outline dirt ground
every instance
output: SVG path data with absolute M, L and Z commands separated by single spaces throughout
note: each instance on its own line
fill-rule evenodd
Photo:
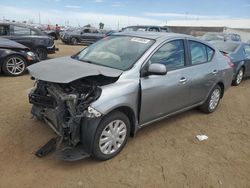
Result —
M 103 162 L 98 162 L 90 159 L 74 162 L 57 161 L 51 154 L 43 158 L 38 158 L 33 154 L 37 149 L 48 141 L 54 134 L 45 124 L 31 118 L 30 111 L 31 106 L 27 99 L 27 90 L 34 84 L 29 75 L 13 78 L 0 75 L 1 86 L 0 99 L 0 188 L 20 187 L 45 188 L 50 187 L 54 188 L 107 187 L 164 187 L 177 188 L 181 187 L 202 188 L 246 188 L 250 187 L 250 79 L 245 80 L 239 87 L 232 87 L 225 95 L 219 107 L 215 113 L 208 115 L 203 114 L 197 110 L 193 110 L 146 127 L 139 131 L 135 138 L 131 138 L 125 148 L 118 156 L 111 160 Z M 76 53 L 83 46 L 66 46 L 58 43 L 60 50 L 56 55 L 49 56 L 52 58 Z M 194 137 L 198 134 L 208 134 L 208 140 L 200 142 Z

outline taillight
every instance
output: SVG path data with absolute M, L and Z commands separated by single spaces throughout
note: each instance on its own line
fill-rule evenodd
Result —
M 228 64 L 232 69 L 234 66 L 234 65 L 231 59 L 228 55 L 224 53 L 225 54 L 223 54 L 226 59 L 227 59 Z

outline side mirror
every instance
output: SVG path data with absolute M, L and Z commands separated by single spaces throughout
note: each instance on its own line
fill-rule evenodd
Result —
M 155 64 L 150 64 L 148 68 L 148 70 L 146 74 L 149 75 L 166 75 L 167 73 L 167 69 L 165 65 L 157 63 L 153 63 Z

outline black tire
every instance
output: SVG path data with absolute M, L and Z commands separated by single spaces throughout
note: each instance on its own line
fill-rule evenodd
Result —
M 215 111 L 219 104 L 222 94 L 222 90 L 220 86 L 218 85 L 216 85 L 211 92 L 208 97 L 205 103 L 201 106 L 200 105 L 200 110 L 205 113 L 211 113 Z M 219 92 L 218 101 L 216 105 L 215 106 L 211 105 L 210 104 L 212 99 L 213 93 L 217 91 Z
M 78 42 L 77 38 L 73 37 L 74 38 L 71 38 L 70 42 L 73 46 L 74 45 L 78 44 Z
M 22 56 L 18 55 L 11 55 L 4 59 L 4 61 L 2 65 L 2 69 L 4 73 L 5 74 L 9 76 L 15 77 L 13 76 L 19 76 L 25 73 L 27 65 L 27 62 L 26 61 Z M 18 60 L 15 62 L 19 63 L 17 62 L 21 63 L 21 64 L 14 66 L 14 62 L 11 61 L 14 59 Z M 10 66 L 10 64 L 13 64 L 13 66 Z
M 37 47 L 35 51 L 36 54 L 40 60 L 46 60 L 48 55 L 47 49 L 46 49 L 42 47 Z
M 235 78 L 232 83 L 233 86 L 237 86 L 241 84 L 239 83 L 241 83 L 244 76 L 244 69 L 241 67 L 239 71 L 237 73 Z
M 103 161 L 106 160 L 110 159 L 114 157 L 119 154 L 126 144 L 130 133 L 130 122 L 127 116 L 123 113 L 119 111 L 116 111 L 109 114 L 103 118 L 97 128 L 95 135 L 92 152 L 92 157 L 95 159 Z M 125 135 L 124 135 L 125 137 L 122 143 L 119 147 L 114 153 L 108 154 L 104 154 L 101 150 L 99 144 L 101 138 L 102 132 L 108 128 L 107 126 L 112 122 L 117 120 L 124 122 L 127 130 Z

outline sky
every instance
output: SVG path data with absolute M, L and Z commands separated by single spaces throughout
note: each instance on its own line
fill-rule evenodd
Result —
M 178 0 L 174 1 L 168 0 L 123 0 L 125 1 L 117 0 L 7 0 L 0 0 L 0 19 L 6 19 L 20 21 L 31 21 L 37 23 L 39 22 L 39 13 L 40 15 L 40 22 L 44 24 L 54 24 L 78 26 L 82 26 L 88 24 L 98 26 L 99 22 L 103 22 L 106 27 L 112 28 L 123 27 L 129 25 L 136 25 L 140 24 L 149 25 L 162 25 L 170 23 L 177 20 L 188 21 L 197 20 L 201 21 L 206 20 L 212 21 L 217 20 L 230 20 L 234 19 L 241 20 L 250 20 L 250 0 Z M 250 22 L 246 22 L 248 25 Z

